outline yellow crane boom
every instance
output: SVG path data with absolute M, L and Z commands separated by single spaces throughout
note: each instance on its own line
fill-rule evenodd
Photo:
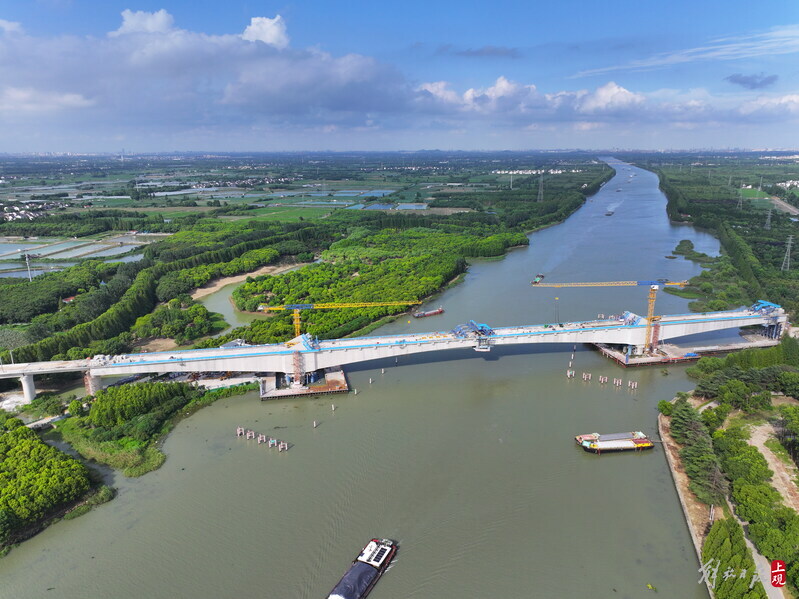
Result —
M 688 281 L 682 281 L 676 282 L 664 280 L 656 280 L 652 281 L 622 281 L 600 282 L 582 282 L 560 283 L 537 283 L 533 286 L 540 287 L 597 287 L 620 286 L 660 285 L 669 286 L 684 286 L 688 284 Z
M 626 286 L 642 286 L 646 285 L 650 287 L 648 300 L 647 321 L 645 336 L 645 351 L 650 352 L 653 350 L 652 345 L 652 329 L 654 322 L 660 319 L 654 315 L 655 303 L 658 289 L 660 285 L 667 286 L 676 286 L 683 287 L 688 285 L 688 281 L 670 281 L 662 279 L 657 280 L 594 282 L 550 283 L 533 283 L 533 287 L 552 287 L 556 288 L 569 287 L 603 287 Z
M 411 300 L 405 301 L 379 302 L 334 302 L 309 304 L 291 304 L 275 306 L 270 306 L 263 304 L 258 306 L 258 311 L 270 311 L 293 310 L 293 321 L 295 338 L 301 334 L 301 320 L 300 311 L 307 309 L 327 309 L 350 308 L 377 307 L 385 306 L 416 305 L 423 303 L 421 301 Z

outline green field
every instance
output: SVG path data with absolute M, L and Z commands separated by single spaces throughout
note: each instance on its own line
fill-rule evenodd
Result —
M 321 218 L 330 214 L 336 208 L 324 207 L 312 207 L 306 208 L 287 206 L 285 207 L 269 207 L 259 208 L 248 212 L 247 216 L 243 216 L 238 218 L 249 218 L 256 217 L 260 220 L 275 220 L 296 222 L 301 218 L 304 220 L 311 220 Z
M 753 199 L 768 198 L 769 196 L 764 192 L 754 188 L 750 189 L 741 189 L 740 191 L 744 198 L 749 199 Z

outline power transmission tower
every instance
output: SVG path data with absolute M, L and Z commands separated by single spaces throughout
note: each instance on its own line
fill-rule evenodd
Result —
M 739 190 L 739 196 L 737 204 L 737 209 L 742 210 L 743 208 L 743 201 L 742 192 L 743 191 Z
M 32 282 L 32 278 L 30 266 L 30 256 L 28 253 L 24 254 L 26 263 L 28 276 L 29 278 L 29 282 Z
M 767 213 L 767 216 L 766 221 L 764 227 L 765 230 L 771 230 L 771 225 L 772 211 L 770 208 Z
M 758 189 L 758 191 L 762 191 L 762 187 L 763 177 L 761 174 L 759 186 Z
M 543 202 L 544 197 L 543 194 L 544 187 L 543 186 L 543 171 L 540 176 L 539 183 L 538 195 L 537 200 L 539 202 Z
M 513 174 L 511 171 L 510 178 L 510 190 L 513 190 Z
M 791 248 L 793 239 L 793 235 L 789 235 L 786 244 L 786 251 L 782 265 L 781 270 L 784 271 L 790 271 L 790 260 Z

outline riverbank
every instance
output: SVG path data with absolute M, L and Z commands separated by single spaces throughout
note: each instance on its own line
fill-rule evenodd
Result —
M 667 417 L 662 414 L 658 414 L 657 422 L 659 438 L 663 443 L 663 448 L 674 484 L 697 557 L 701 564 L 701 554 L 702 544 L 712 522 L 710 519 L 709 506 L 699 501 L 689 488 L 690 481 L 680 458 L 680 446 L 671 435 L 670 423 Z
M 231 284 L 244 282 L 249 278 L 264 275 L 278 275 L 293 269 L 304 263 L 291 262 L 265 266 L 251 272 L 215 279 L 204 286 L 194 290 L 191 294 L 192 299 L 198 299 L 212 294 L 226 286 Z
M 178 423 L 202 408 L 209 405 L 219 399 L 241 394 L 258 388 L 258 383 L 246 383 L 198 392 L 185 404 L 176 408 L 150 437 L 138 442 L 129 437 L 121 438 L 122 443 L 109 440 L 99 441 L 85 434 L 85 430 L 78 418 L 69 418 L 58 423 L 54 428 L 53 435 L 70 446 L 85 460 L 98 462 L 121 472 L 128 477 L 135 478 L 160 468 L 166 460 L 166 455 L 160 450 L 160 446 Z
M 747 524 L 735 513 L 729 497 L 725 495 L 714 507 L 700 501 L 690 487 L 691 481 L 685 470 L 685 466 L 681 452 L 692 445 L 683 446 L 676 441 L 671 434 L 671 419 L 660 412 L 658 416 L 658 432 L 662 442 L 669 468 L 696 554 L 700 564 L 706 563 L 708 559 L 708 550 L 704 547 L 706 540 L 713 546 L 713 542 L 708 539 L 708 535 L 716 522 L 730 518 L 734 519 L 743 531 L 743 539 L 762 583 L 766 596 L 770 599 L 780 599 L 793 596 L 785 589 L 775 588 L 768 584 L 770 573 L 770 562 L 761 554 L 748 537 Z M 791 476 L 793 463 L 786 465 L 768 450 L 767 441 L 769 432 L 774 432 L 769 423 L 754 426 L 748 443 L 759 451 L 775 474 L 773 480 L 775 487 L 782 497 L 784 504 L 792 508 L 799 495 L 794 491 L 796 484 Z M 701 412 L 703 408 L 713 407 L 714 403 L 702 402 L 699 398 L 691 397 L 687 400 L 692 407 Z M 717 596 L 714 593 L 721 581 L 714 576 L 716 587 L 712 586 L 709 580 L 704 580 L 711 597 Z M 736 412 L 733 416 L 733 420 L 739 420 L 742 415 Z M 717 554 L 710 553 L 711 559 Z
M 4 557 L 15 547 L 40 533 L 52 525 L 62 520 L 69 520 L 77 518 L 89 512 L 95 507 L 112 500 L 115 495 L 115 490 L 103 484 L 97 483 L 81 498 L 48 513 L 45 517 L 14 534 L 6 545 L 0 547 L 0 558 Z

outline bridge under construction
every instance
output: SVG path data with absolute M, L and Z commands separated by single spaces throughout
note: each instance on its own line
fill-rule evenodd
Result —
M 600 344 L 613 347 L 629 356 L 645 354 L 649 339 L 655 348 L 662 341 L 701 333 L 759 325 L 764 336 L 771 339 L 779 339 L 787 325 L 787 315 L 780 305 L 762 301 L 747 308 L 730 311 L 659 316 L 653 321 L 627 311 L 615 318 L 576 322 L 501 327 L 495 328 L 471 321 L 449 331 L 325 340 L 320 340 L 304 334 L 282 344 L 195 349 L 95 357 L 83 360 L 24 363 L 0 366 L 0 378 L 20 378 L 26 402 L 35 398 L 34 376 L 55 373 L 84 372 L 88 393 L 94 393 L 102 387 L 101 377 L 182 372 L 240 372 L 279 375 L 291 385 L 302 388 L 309 374 L 350 364 L 428 352 L 464 349 L 487 352 L 493 348 L 509 345 L 541 343 Z

